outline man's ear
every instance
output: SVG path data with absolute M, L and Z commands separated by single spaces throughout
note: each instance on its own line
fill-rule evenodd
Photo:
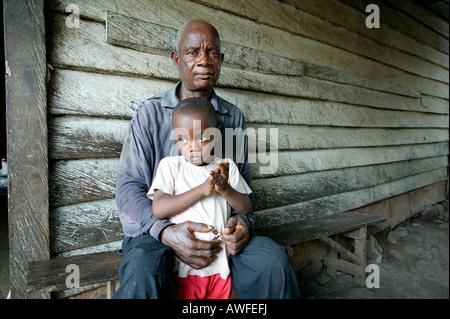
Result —
M 179 66 L 179 56 L 177 52 L 173 51 L 172 50 L 171 57 L 174 65 L 178 70 Z

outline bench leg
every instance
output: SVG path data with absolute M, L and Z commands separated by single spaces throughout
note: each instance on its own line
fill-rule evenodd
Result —
M 107 282 L 106 291 L 107 295 L 107 299 L 111 299 L 112 297 L 119 287 L 119 280 L 112 280 L 114 281 L 109 281 Z
M 322 238 L 322 241 L 326 242 L 330 246 L 330 250 L 324 260 L 324 263 L 327 267 L 327 273 L 332 276 L 336 274 L 336 270 L 342 271 L 354 276 L 355 285 L 356 284 L 360 286 L 365 286 L 366 250 L 367 227 L 363 227 L 359 229 L 342 235 L 355 239 L 354 240 L 354 254 L 330 238 Z M 351 262 L 345 261 L 338 258 L 338 253 L 345 255 L 353 261 Z
M 334 259 L 338 259 L 338 251 L 331 247 L 329 247 L 330 251 L 328 252 L 327 257 L 334 260 Z M 327 274 L 332 277 L 336 276 L 337 274 L 337 270 L 334 268 L 330 266 L 327 266 Z
M 366 257 L 366 253 L 367 231 L 367 227 L 363 227 L 361 228 L 360 228 L 355 238 L 355 254 L 359 259 L 363 261 L 363 263 L 359 272 L 359 274 L 354 276 L 355 283 L 361 286 L 365 286 L 365 282 L 366 276 L 365 269 L 367 265 Z

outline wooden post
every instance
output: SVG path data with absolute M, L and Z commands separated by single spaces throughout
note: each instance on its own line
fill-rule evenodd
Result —
M 9 179 L 8 196 L 11 291 L 11 298 L 49 298 L 48 294 L 34 294 L 28 295 L 26 291 L 26 270 L 29 261 L 49 259 L 48 184 L 47 120 L 46 84 L 45 80 L 46 72 L 46 58 L 44 4 L 44 0 L 3 0 L 4 18 L 5 61 L 7 67 L 6 83 L 8 172 Z

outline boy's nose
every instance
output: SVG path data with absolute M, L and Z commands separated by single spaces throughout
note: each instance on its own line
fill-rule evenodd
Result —
M 198 140 L 194 139 L 190 142 L 190 149 L 192 152 L 196 151 L 200 151 L 201 149 L 201 144 Z

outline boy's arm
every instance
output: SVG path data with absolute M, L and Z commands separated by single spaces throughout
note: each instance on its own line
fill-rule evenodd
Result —
M 215 170 L 210 172 L 211 177 L 215 188 L 217 192 L 218 192 L 225 198 L 232 208 L 242 214 L 247 215 L 252 212 L 252 207 L 250 198 L 247 194 L 243 194 L 237 191 L 228 183 L 229 171 L 229 161 L 222 162 L 221 160 L 218 164 Z
M 248 195 L 246 194 L 242 194 L 236 191 L 233 187 L 228 184 L 225 191 L 224 189 L 221 193 L 221 194 L 227 201 L 233 209 L 234 209 L 242 214 L 247 215 L 252 211 L 252 207 L 250 199 Z
M 204 183 L 184 193 L 176 195 L 170 195 L 160 190 L 156 190 L 153 196 L 153 201 L 152 210 L 153 216 L 157 219 L 166 219 L 181 213 L 205 197 L 211 194 L 214 189 L 214 186 L 208 178 Z

